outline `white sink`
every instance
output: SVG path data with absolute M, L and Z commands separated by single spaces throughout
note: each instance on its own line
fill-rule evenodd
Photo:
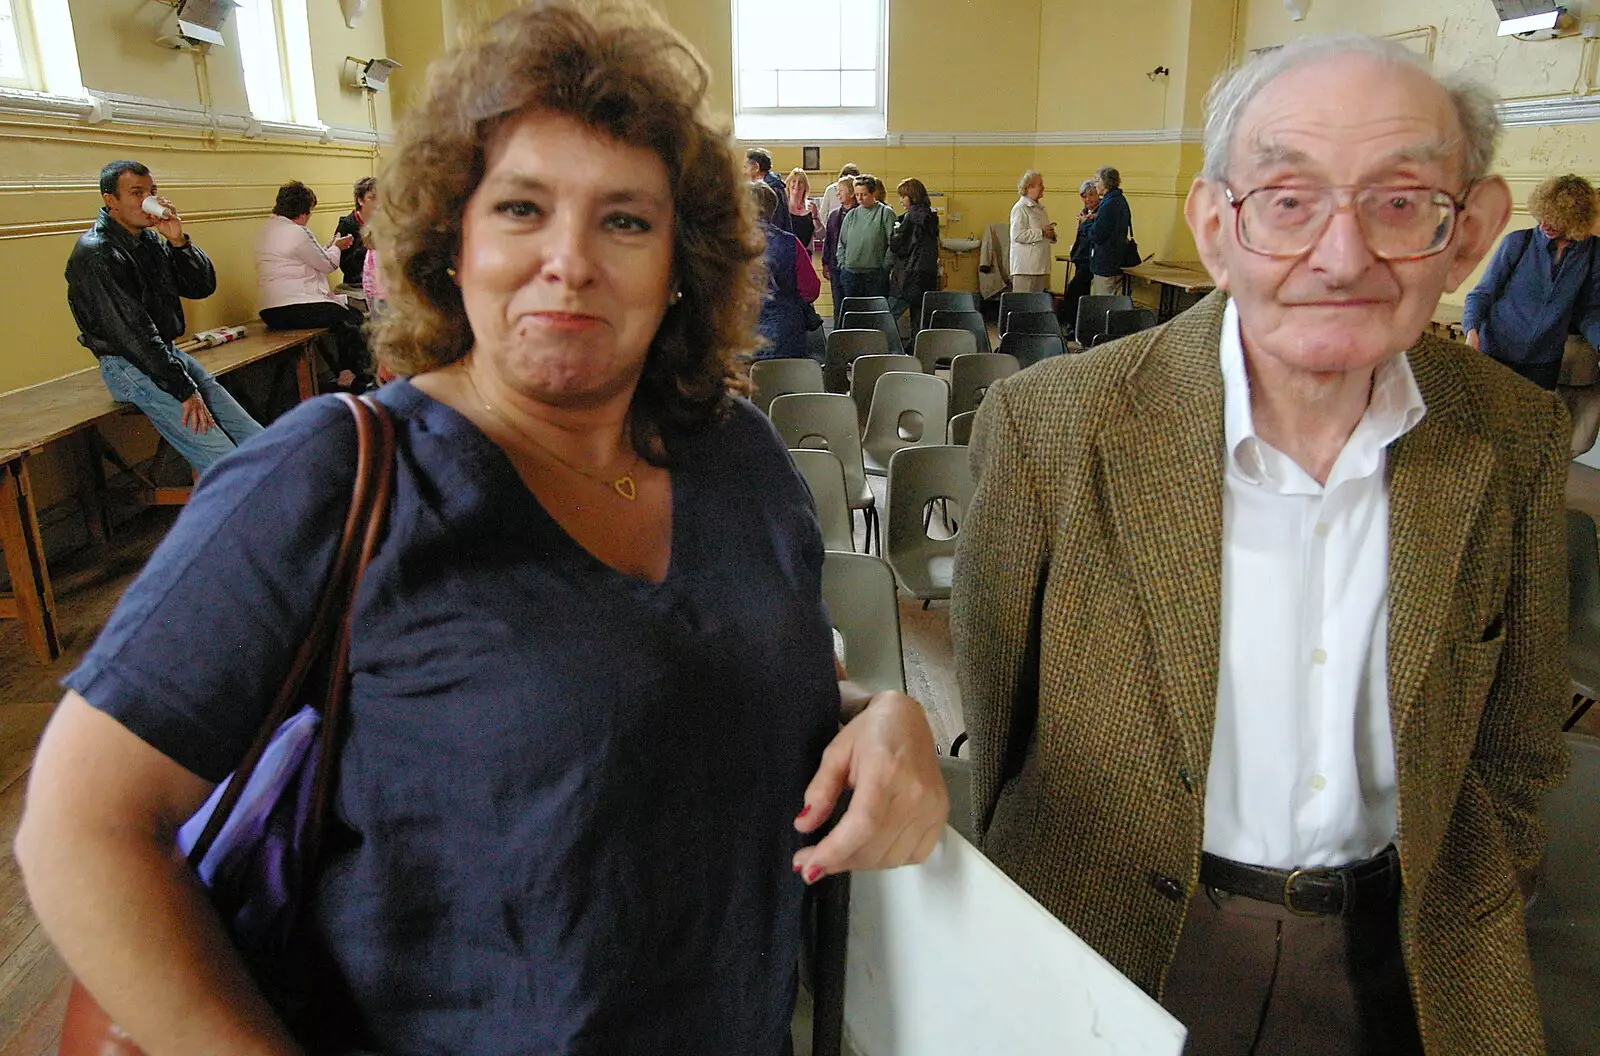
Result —
M 943 238 L 939 241 L 945 249 L 954 253 L 961 253 L 975 251 L 980 247 L 980 240 L 965 238 Z

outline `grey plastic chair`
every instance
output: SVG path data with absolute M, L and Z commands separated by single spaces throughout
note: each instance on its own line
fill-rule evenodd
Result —
M 1600 550 L 1594 521 L 1588 514 L 1568 509 L 1566 515 L 1569 573 L 1569 628 L 1567 653 L 1573 693 L 1591 701 L 1600 696 Z
M 865 471 L 870 475 L 885 475 L 891 455 L 907 446 L 945 445 L 948 419 L 949 388 L 945 380 L 918 372 L 894 372 L 883 374 L 877 381 L 862 446 Z
M 1047 358 L 1064 354 L 1066 350 L 1065 343 L 1058 333 L 1054 335 L 1012 332 L 1002 337 L 998 351 L 1013 356 L 1024 369 Z
M 959 519 L 970 506 L 973 488 L 968 448 L 958 446 L 907 447 L 892 455 L 888 472 L 884 553 L 902 588 L 925 603 L 950 597 L 958 527 L 950 538 L 932 539 L 925 528 L 924 512 L 930 503 L 945 499 L 954 505 Z
M 850 394 L 856 404 L 859 429 L 865 430 L 877 382 L 882 375 L 894 371 L 921 371 L 921 362 L 914 357 L 902 355 L 876 355 L 858 357 L 850 381 Z
M 971 435 L 977 412 L 973 410 L 953 415 L 949 423 L 948 432 L 949 444 L 955 446 L 966 446 L 970 444 Z
M 1024 292 L 1003 292 L 1000 297 L 997 323 L 999 333 L 1003 335 L 1008 329 L 1008 317 L 1015 312 L 1041 312 L 1053 314 L 1054 303 L 1052 295 L 1046 291 Z
M 853 515 L 850 507 L 843 465 L 839 457 L 829 450 L 801 448 L 791 450 L 790 454 L 810 489 L 820 521 L 825 549 L 854 551 Z
M 888 341 L 890 354 L 903 354 L 903 344 L 895 317 L 889 311 L 874 311 L 870 312 L 846 311 L 840 321 L 843 329 L 874 329 L 883 333 Z
M 951 392 L 950 410 L 952 417 L 967 412 L 976 410 L 988 388 L 995 382 L 1018 372 L 1022 368 L 1015 356 L 1000 353 L 961 355 L 953 361 L 949 380 Z
M 883 296 L 855 296 L 843 298 L 841 302 L 841 313 L 858 312 L 889 312 L 891 308 L 888 298 Z
M 929 329 L 932 325 L 932 316 L 935 311 L 944 310 L 980 312 L 981 306 L 978 293 L 969 291 L 929 291 L 924 293 L 920 314 L 920 329 Z
M 1096 344 L 1132 334 L 1158 325 L 1157 313 L 1150 308 L 1139 306 L 1129 309 L 1115 309 L 1107 313 L 1105 330 Z
M 765 413 L 775 397 L 795 392 L 823 392 L 823 378 L 821 365 L 808 358 L 781 358 L 754 361 L 751 365 L 750 378 L 753 387 L 752 402 Z
M 967 330 L 925 329 L 917 334 L 914 345 L 915 353 L 925 373 L 934 374 L 939 365 L 947 365 L 958 356 L 978 352 L 975 337 Z
M 1549 1056 L 1576 1056 L 1600 1052 L 1600 1021 L 1594 1014 L 1595 995 L 1600 992 L 1600 819 L 1600 738 L 1568 732 L 1565 740 L 1573 763 L 1565 783 L 1545 797 L 1539 810 L 1549 839 L 1541 867 L 1537 895 L 1525 914 L 1528 945 L 1543 1011 Z
M 883 559 L 866 554 L 830 552 L 824 554 L 821 593 L 832 623 L 844 641 L 843 663 L 851 681 L 873 691 L 897 690 L 904 693 L 906 686 L 895 574 Z
M 1107 314 L 1114 310 L 1128 310 L 1134 307 L 1131 297 L 1124 295 L 1085 295 L 1079 299 L 1075 324 L 1074 335 L 1080 347 L 1086 348 L 1094 344 L 1094 338 L 1105 331 Z
M 824 391 L 845 395 L 848 391 L 849 366 L 861 355 L 889 355 L 889 345 L 886 335 L 875 329 L 839 329 L 831 330 L 826 339 L 826 355 L 823 369 Z
M 977 311 L 959 311 L 937 310 L 932 314 L 932 327 L 936 329 L 963 329 L 973 334 L 979 352 L 992 351 L 988 330 L 981 313 Z
M 862 511 L 867 549 L 872 549 L 876 537 L 877 547 L 881 553 L 881 540 L 875 498 L 865 476 L 854 401 L 847 395 L 824 393 L 797 393 L 775 397 L 769 409 L 769 416 L 784 445 L 791 449 L 820 449 L 832 452 L 841 462 L 845 476 L 849 509 Z
M 1013 311 L 1006 318 L 1004 333 L 1030 333 L 1062 336 L 1059 322 L 1053 312 Z

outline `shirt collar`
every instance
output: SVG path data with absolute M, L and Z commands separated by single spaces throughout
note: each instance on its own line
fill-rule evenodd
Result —
M 1327 482 L 1331 486 L 1338 479 L 1365 476 L 1377 470 L 1382 450 L 1419 424 L 1427 410 L 1404 350 L 1377 365 L 1367 410 L 1341 453 Z M 1226 450 L 1230 466 L 1251 484 L 1283 484 L 1283 463 L 1289 461 L 1259 438 L 1254 428 L 1248 376 L 1245 367 L 1237 304 L 1231 297 L 1226 304 L 1221 333 L 1220 356 L 1224 387 L 1224 426 Z

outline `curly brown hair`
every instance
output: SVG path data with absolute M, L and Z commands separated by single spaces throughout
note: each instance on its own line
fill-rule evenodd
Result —
M 1537 223 L 1547 223 L 1560 232 L 1562 237 L 1579 242 L 1592 234 L 1597 210 L 1595 189 L 1586 179 L 1573 173 L 1549 178 L 1536 187 L 1528 198 L 1528 211 Z
M 629 0 L 532 0 L 485 27 L 474 39 L 431 65 L 424 90 L 401 122 L 380 179 L 386 199 L 372 226 L 389 300 L 372 336 L 378 358 L 399 373 L 425 373 L 459 360 L 473 347 L 474 337 L 451 271 L 460 249 L 464 207 L 485 174 L 485 148 L 500 128 L 527 111 L 546 111 L 575 118 L 616 142 L 647 147 L 660 155 L 668 170 L 674 205 L 674 280 L 682 296 L 667 312 L 652 342 L 630 410 L 632 441 L 640 456 L 664 465 L 671 437 L 701 431 L 725 413 L 729 394 L 749 391 L 738 358 L 755 347 L 755 324 L 765 289 L 764 244 L 727 136 L 703 110 L 709 71 L 694 49 L 652 8 Z

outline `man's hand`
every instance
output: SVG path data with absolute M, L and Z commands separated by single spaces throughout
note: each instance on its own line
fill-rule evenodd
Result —
M 825 280 L 831 281 L 832 277 L 829 269 L 827 265 L 822 265 L 822 275 Z
M 196 434 L 207 434 L 216 424 L 215 420 L 198 391 L 182 402 L 182 423 Z
M 1480 344 L 1479 331 L 1476 329 L 1468 331 L 1465 335 L 1465 343 L 1474 350 L 1480 350 Z
M 331 243 L 332 247 L 342 251 L 350 247 L 354 241 L 354 236 L 349 234 L 336 237 Z
M 155 228 L 171 245 L 182 246 L 185 240 L 181 218 L 172 204 L 167 198 L 158 196 L 157 201 L 166 208 L 168 213 L 167 218 L 156 222 Z
M 795 821 L 796 830 L 810 834 L 826 822 L 846 786 L 854 790 L 850 805 L 834 830 L 816 845 L 798 850 L 792 863 L 807 884 L 828 875 L 859 869 L 881 869 L 923 862 L 936 846 L 948 818 L 949 802 L 936 757 L 932 735 L 921 704 L 903 693 L 885 692 L 874 695 L 864 710 L 841 730 L 824 752 L 821 766 L 805 792 L 805 805 Z

